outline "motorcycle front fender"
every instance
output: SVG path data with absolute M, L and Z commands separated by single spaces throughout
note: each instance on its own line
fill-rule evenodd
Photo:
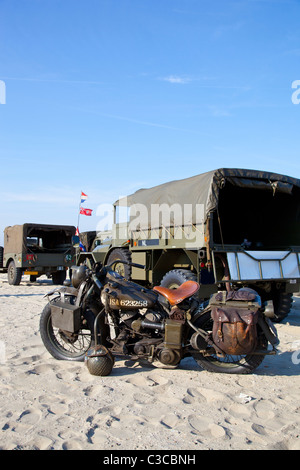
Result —
M 55 288 L 51 291 L 46 294 L 45 294 L 43 298 L 48 298 L 50 302 L 50 297 L 54 295 L 54 294 L 58 294 L 62 297 L 64 297 L 64 295 L 69 295 L 77 297 L 78 293 L 78 290 L 73 287 L 65 286 L 61 287 L 59 287 Z

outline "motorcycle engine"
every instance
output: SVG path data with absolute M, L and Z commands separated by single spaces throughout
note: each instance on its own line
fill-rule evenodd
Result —
M 130 281 L 126 280 L 114 273 L 109 273 L 107 283 L 104 287 L 103 294 L 103 303 L 108 305 L 110 311 L 110 315 L 114 317 L 119 331 L 118 335 L 114 341 L 116 350 L 120 350 L 124 352 L 146 358 L 151 361 L 157 359 L 163 364 L 168 365 L 175 365 L 180 362 L 182 351 L 182 330 L 185 314 L 177 308 L 168 313 L 162 309 L 156 309 L 157 295 L 154 291 L 144 288 Z
M 134 311 L 120 311 L 119 316 L 120 314 L 120 321 L 125 323 L 126 325 L 137 333 L 147 330 L 156 331 L 154 330 L 163 331 L 163 317 L 158 312 L 146 309 L 141 309 Z
M 148 310 L 144 315 L 141 315 L 133 320 L 131 324 L 131 328 L 138 333 L 147 333 L 152 332 L 152 336 L 149 338 L 149 334 L 135 343 L 134 349 L 134 353 L 139 356 L 150 355 L 154 356 L 163 364 L 169 366 L 174 366 L 180 362 L 182 353 L 181 349 L 182 331 L 183 323 L 165 317 L 160 315 L 155 311 Z
M 125 340 L 126 347 L 130 354 L 134 354 L 140 357 L 150 357 L 154 355 L 154 350 L 159 345 L 163 344 L 164 338 L 164 326 L 163 317 L 158 312 L 146 309 L 140 309 L 142 310 L 128 311 L 119 311 L 119 325 L 120 333 L 117 340 Z

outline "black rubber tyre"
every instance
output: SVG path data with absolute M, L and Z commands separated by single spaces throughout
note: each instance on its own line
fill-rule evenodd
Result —
M 113 261 L 122 260 L 120 261 L 125 261 L 131 263 L 131 254 L 128 249 L 124 248 L 116 248 L 110 253 L 106 262 L 107 265 L 111 264 Z M 131 279 L 132 268 L 130 265 L 121 263 L 115 263 L 117 264 L 113 265 L 111 269 L 119 273 L 120 275 L 129 280 Z
M 175 289 L 188 280 L 197 281 L 196 275 L 189 270 L 185 269 L 174 269 L 165 274 L 160 284 L 161 286 L 166 287 L 170 289 Z
M 192 355 L 201 368 L 210 372 L 230 374 L 248 374 L 252 372 L 261 364 L 265 357 L 265 355 L 258 355 L 252 354 L 241 356 L 236 356 L 226 355 L 225 358 L 220 358 L 216 355 L 212 356 L 204 356 L 199 353 Z M 212 330 L 212 323 L 210 310 L 197 319 L 195 326 L 209 332 Z M 260 346 L 260 349 L 267 349 L 267 344 Z
M 98 312 L 98 309 L 92 307 L 84 312 L 85 326 L 74 335 L 70 336 L 67 333 L 52 326 L 51 311 L 50 302 L 44 308 L 41 314 L 40 321 L 40 334 L 44 345 L 48 351 L 55 359 L 73 361 L 83 361 L 88 350 L 94 346 L 94 324 L 95 318 Z M 101 343 L 108 347 L 109 345 L 106 340 L 109 335 L 109 326 L 105 324 L 103 317 L 98 323 L 98 333 L 101 334 Z M 75 296 L 66 297 L 71 304 L 74 304 L 76 300 Z M 51 304 L 57 302 L 60 298 L 60 296 L 51 300 Z
M 4 248 L 0 246 L 0 268 L 4 267 L 3 266 L 3 254 Z
M 62 271 L 57 271 L 53 273 L 52 274 L 52 281 L 54 285 L 63 285 L 64 282 L 66 278 L 66 270 L 60 270 Z
M 16 266 L 14 261 L 13 260 L 9 262 L 7 275 L 8 277 L 8 281 L 10 285 L 19 285 L 21 281 L 22 275 L 22 269 L 17 267 Z
M 40 319 L 40 334 L 44 345 L 48 351 L 55 359 L 73 361 L 83 361 L 85 354 L 94 342 L 93 342 L 91 330 L 79 330 L 77 341 L 75 335 L 73 339 L 68 340 L 68 336 L 62 331 L 52 326 L 51 311 L 50 303 L 48 303 L 42 311 Z M 73 305 L 76 298 L 70 297 L 70 301 Z M 59 298 L 51 300 L 51 303 L 55 303 Z
M 278 323 L 285 319 L 288 315 L 291 309 L 293 301 L 293 297 L 291 293 L 288 293 L 278 292 L 273 299 L 274 308 L 274 312 L 275 316 L 271 318 L 272 322 L 277 323 Z

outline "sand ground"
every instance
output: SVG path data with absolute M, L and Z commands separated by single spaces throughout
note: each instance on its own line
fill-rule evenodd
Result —
M 43 277 L 34 283 L 29 283 L 29 277 L 25 276 L 19 286 L 9 286 L 5 274 L 0 274 L 0 450 L 20 449 L 55 450 L 91 449 L 120 450 L 204 450 L 209 449 L 240 450 L 289 450 L 300 449 L 300 297 L 294 297 L 293 309 L 285 321 L 276 325 L 280 338 L 279 355 L 267 357 L 254 374 L 244 376 L 217 374 L 204 371 L 190 358 L 183 360 L 178 369 L 162 369 L 126 360 L 117 360 L 111 375 L 107 377 L 97 377 L 90 375 L 84 364 L 55 360 L 44 348 L 39 332 L 39 318 L 46 301 L 43 297 L 52 287 L 51 281 Z

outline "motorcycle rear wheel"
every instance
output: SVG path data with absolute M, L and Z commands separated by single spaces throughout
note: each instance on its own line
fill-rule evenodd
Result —
M 48 351 L 55 359 L 73 361 L 83 361 L 86 353 L 94 344 L 94 340 L 91 327 L 93 321 L 88 321 L 88 326 L 80 330 L 76 334 L 70 335 L 70 334 L 52 326 L 51 313 L 51 305 L 49 302 L 43 310 L 40 319 L 40 334 L 44 345 Z M 70 300 L 73 304 L 74 300 L 71 296 Z M 55 302 L 55 298 L 51 302 Z M 94 315 L 90 312 L 92 317 Z
M 230 374 L 247 374 L 251 373 L 261 364 L 265 357 L 263 354 L 252 354 L 235 356 L 231 355 L 227 355 L 223 358 L 216 355 L 205 356 L 199 353 L 191 354 L 200 367 L 210 372 Z M 198 318 L 194 325 L 208 332 L 212 332 L 212 321 L 210 316 L 210 312 L 208 312 Z M 267 349 L 267 343 L 264 346 L 260 345 L 260 349 Z

